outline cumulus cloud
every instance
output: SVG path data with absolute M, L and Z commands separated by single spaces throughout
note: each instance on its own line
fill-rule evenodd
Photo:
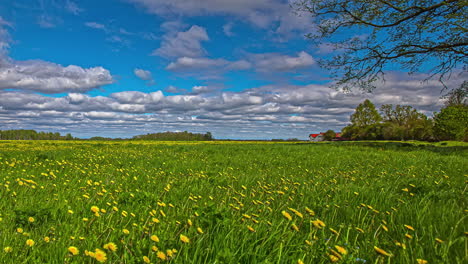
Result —
M 67 92 L 82 93 L 114 82 L 113 78 L 108 70 L 101 67 L 84 68 L 74 65 L 64 66 L 50 62 L 39 60 L 16 61 L 8 56 L 8 49 L 10 40 L 8 32 L 5 27 L 12 25 L 0 17 L 0 90 L 9 89 L 27 90 L 49 94 Z
M 195 69 L 199 70 L 208 69 L 216 69 L 222 71 L 223 69 L 228 70 L 245 70 L 250 68 L 251 64 L 244 60 L 234 61 L 230 61 L 223 59 L 198 58 L 184 57 L 180 57 L 175 61 L 170 63 L 166 68 L 168 70 L 178 71 L 179 70 L 191 70 Z
M 125 92 L 120 92 L 111 94 L 111 98 L 117 99 L 118 102 L 128 104 L 146 104 L 157 103 L 161 101 L 164 97 L 163 93 L 160 91 L 149 93 L 145 93 L 137 91 L 123 91 Z
M 16 61 L 9 59 L 2 59 L 0 70 L 0 89 L 16 89 L 27 90 L 50 94 L 54 93 L 71 92 L 85 92 L 114 82 L 110 72 L 102 67 L 83 68 L 75 65 L 70 65 L 65 67 L 61 65 L 49 62 L 37 60 L 25 61 Z
M 304 51 L 300 51 L 296 57 L 292 56 L 284 55 L 276 53 L 256 54 L 252 56 L 251 60 L 253 61 L 256 70 L 262 72 L 275 72 L 290 71 L 299 69 L 309 67 L 315 64 L 313 57 Z
M 155 82 L 150 71 L 136 68 L 134 70 L 134 74 L 139 78 L 142 80 L 147 81 L 147 85 L 154 85 L 155 83 Z
M 213 91 L 210 86 L 194 86 L 190 93 L 175 95 L 166 95 L 160 91 L 146 93 L 135 91 L 124 91 L 105 96 L 91 96 L 74 92 L 62 97 L 50 97 L 23 91 L 0 91 L 0 118 L 5 129 L 29 128 L 49 130 L 54 129 L 64 129 L 80 136 L 95 135 L 123 137 L 159 131 L 190 130 L 196 132 L 212 131 L 217 138 L 284 138 L 293 137 L 306 138 L 309 133 L 324 131 L 328 129 L 341 130 L 349 121 L 349 117 L 357 105 L 365 99 L 370 99 L 379 107 L 383 104 L 409 104 L 427 114 L 437 111 L 443 106 L 443 101 L 440 97 L 440 84 L 436 82 L 419 82 L 422 76 L 408 76 L 402 73 L 391 73 L 374 93 L 363 93 L 357 90 L 346 93 L 329 88 L 325 85 L 269 85 L 236 92 Z M 449 84 L 456 88 L 465 78 L 460 75 Z
M 184 93 L 188 91 L 186 89 L 182 89 L 171 85 L 169 86 L 165 89 L 166 92 L 171 93 Z
M 165 70 L 167 70 L 185 73 L 185 74 L 192 75 L 200 79 L 215 79 L 230 71 L 239 71 L 252 69 L 261 73 L 269 73 L 290 72 L 308 68 L 314 65 L 315 61 L 313 57 L 304 51 L 300 51 L 296 56 L 292 56 L 276 53 L 252 54 L 241 60 L 231 61 L 221 58 L 193 57 L 179 57 L 174 61 L 169 63 Z
M 289 37 L 294 33 L 304 34 L 304 30 L 308 30 L 312 22 L 310 14 L 304 13 L 298 14 L 291 11 L 290 5 L 294 4 L 296 0 L 285 1 L 283 0 L 238 0 L 234 1 L 230 0 L 206 0 L 202 1 L 196 0 L 174 0 L 170 1 L 162 0 L 127 0 L 145 8 L 150 13 L 156 14 L 160 16 L 171 17 L 175 16 L 179 17 L 209 15 L 230 15 L 240 20 L 249 22 L 253 25 L 260 28 L 274 28 L 273 33 L 279 36 L 272 39 L 276 40 L 285 41 L 285 37 Z M 232 25 L 226 24 L 224 30 L 225 34 L 228 36 L 232 33 L 231 29 Z
M 160 47 L 152 52 L 152 56 L 153 55 L 170 58 L 177 57 L 198 57 L 207 53 L 203 48 L 201 44 L 202 41 L 208 41 L 209 39 L 208 35 L 205 28 L 195 25 L 186 31 L 181 31 L 175 33 L 171 32 L 164 36 Z

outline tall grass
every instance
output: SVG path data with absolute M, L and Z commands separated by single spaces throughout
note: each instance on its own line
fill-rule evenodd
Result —
M 96 248 L 106 253 L 106 263 L 141 263 L 145 261 L 181 263 L 324 263 L 444 263 L 466 263 L 468 254 L 467 228 L 468 224 L 466 189 L 468 168 L 466 147 L 406 144 L 396 142 L 374 143 L 336 143 L 332 144 L 237 142 L 184 143 L 158 142 L 100 142 L 2 141 L 0 145 L 0 247 L 0 261 L 4 263 L 97 263 Z M 104 249 L 104 244 L 115 243 L 117 250 Z M 75 246 L 80 252 L 75 256 L 67 249 Z M 188 244 L 181 241 L 181 234 L 189 238 Z M 29 238 L 35 242 L 33 246 L 25 245 Z M 152 240 L 151 235 L 157 235 L 159 242 Z

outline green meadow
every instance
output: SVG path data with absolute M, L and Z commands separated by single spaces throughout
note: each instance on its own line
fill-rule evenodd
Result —
M 318 143 L 300 142 L 219 142 L 89 141 L 0 141 L 0 263 L 279 263 L 468 263 L 468 202 L 467 198 L 468 166 L 468 144 L 461 143 L 347 142 Z

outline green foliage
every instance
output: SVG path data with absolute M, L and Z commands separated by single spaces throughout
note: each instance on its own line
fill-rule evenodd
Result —
M 0 140 L 70 140 L 74 139 L 70 133 L 66 134 L 66 136 L 61 136 L 59 132 L 54 133 L 50 132 L 38 132 L 34 130 L 0 130 Z
M 432 125 L 432 121 L 425 115 L 419 112 L 414 108 L 410 106 L 392 105 L 388 104 L 386 105 L 382 105 L 380 109 L 382 113 L 384 123 L 383 124 L 382 137 L 387 140 L 433 140 Z
M 352 124 L 344 128 L 341 136 L 353 140 L 414 140 L 431 141 L 435 140 L 433 132 L 433 122 L 425 115 L 419 112 L 411 106 L 391 105 L 382 105 L 380 109 L 382 116 L 378 115 L 373 104 L 369 101 L 361 104 L 357 107 L 355 112 L 351 117 Z M 373 122 L 368 122 L 373 118 Z M 362 109 L 368 109 L 365 111 Z
M 329 141 L 333 140 L 336 136 L 336 134 L 333 130 L 329 130 L 325 132 L 324 135 L 324 140 Z
M 375 106 L 370 100 L 366 99 L 364 102 L 358 105 L 354 113 L 352 114 L 350 119 L 352 126 L 359 127 L 364 127 L 377 124 L 381 121 L 381 117 L 375 107 Z
M 440 112 L 435 115 L 434 120 L 435 124 L 434 126 L 435 136 L 440 140 L 451 140 L 468 141 L 468 105 L 455 105 L 443 108 Z
M 183 132 L 171 132 L 155 133 L 143 135 L 134 136 L 133 139 L 140 140 L 149 140 L 170 141 L 210 141 L 214 139 L 210 131 L 205 134 L 190 133 L 190 132 L 185 131 Z
M 452 90 L 448 93 L 445 96 L 446 100 L 445 105 L 448 106 L 452 106 L 467 105 L 468 103 L 468 81 L 464 81 L 461 85 L 461 86 L 457 88 Z

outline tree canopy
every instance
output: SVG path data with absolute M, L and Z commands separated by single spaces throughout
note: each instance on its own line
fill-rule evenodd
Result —
M 322 65 L 331 70 L 336 81 L 336 86 L 347 89 L 358 87 L 365 90 L 371 90 L 375 88 L 374 81 L 384 78 L 385 67 L 396 67 L 413 72 L 422 71 L 430 65 L 428 72 L 431 78 L 437 75 L 440 81 L 449 78 L 452 72 L 460 66 L 466 66 L 468 61 L 468 30 L 467 25 L 468 1 L 464 0 L 351 0 L 347 1 L 337 0 L 297 0 L 295 6 L 297 10 L 309 12 L 313 15 L 317 28 L 316 32 L 307 36 L 319 44 L 328 43 L 333 46 L 335 50 L 342 51 L 332 58 L 321 61 Z
M 358 127 L 362 127 L 372 125 L 377 123 L 381 121 L 381 117 L 375 107 L 375 106 L 370 100 L 366 99 L 363 103 L 359 104 L 355 112 L 351 115 L 350 120 L 353 126 Z

